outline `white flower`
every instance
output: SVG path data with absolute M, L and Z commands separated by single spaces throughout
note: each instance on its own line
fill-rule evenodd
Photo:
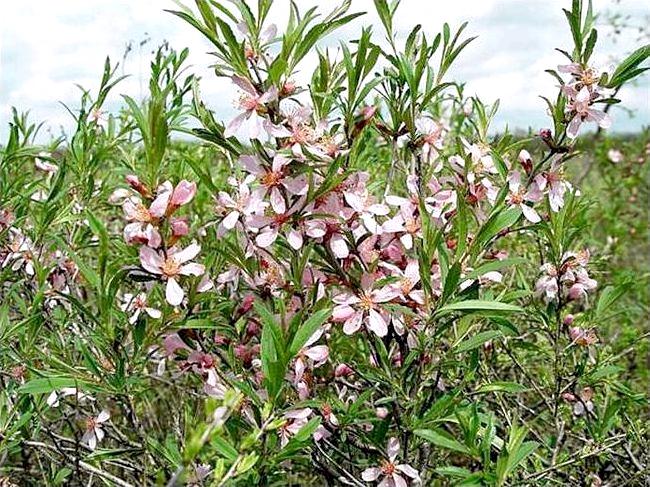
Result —
M 86 426 L 86 431 L 82 438 L 82 442 L 86 444 L 91 450 L 94 450 L 99 442 L 104 438 L 105 434 L 101 425 L 110 419 L 110 415 L 108 411 L 104 410 L 96 417 L 91 417 L 87 419 Z

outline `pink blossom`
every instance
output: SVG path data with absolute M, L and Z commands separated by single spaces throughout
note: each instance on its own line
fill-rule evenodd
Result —
M 35 275 L 34 261 L 34 257 L 36 250 L 32 241 L 29 237 L 23 234 L 21 230 L 11 227 L 9 230 L 10 239 L 6 249 L 8 250 L 1 267 L 4 268 L 11 264 L 12 271 L 17 271 L 23 268 L 25 272 L 29 277 Z
M 270 196 L 270 201 L 273 211 L 278 214 L 282 214 L 286 211 L 287 207 L 285 198 L 282 193 L 281 188 L 283 187 L 292 195 L 306 195 L 308 190 L 308 183 L 305 174 L 295 177 L 288 177 L 288 166 L 292 160 L 280 154 L 276 154 L 274 158 L 270 169 L 264 166 L 256 156 L 242 156 L 239 161 L 247 172 L 251 173 L 257 177 L 262 186 L 266 188 Z
M 607 113 L 602 110 L 596 109 L 592 107 L 592 95 L 587 86 L 582 87 L 578 92 L 573 87 L 565 86 L 565 91 L 568 95 L 570 100 L 566 107 L 573 116 L 567 127 L 567 136 L 573 139 L 577 137 L 581 124 L 585 122 L 596 122 L 601 128 L 606 129 L 611 126 L 611 119 Z
M 335 377 L 346 377 L 351 375 L 354 373 L 353 369 L 348 366 L 348 365 L 344 363 L 339 363 L 335 368 Z
M 252 139 L 258 139 L 263 129 L 270 135 L 274 137 L 287 137 L 291 133 L 285 128 L 274 125 L 264 115 L 268 112 L 267 104 L 278 99 L 278 91 L 276 87 L 272 85 L 265 93 L 260 93 L 252 84 L 248 79 L 234 75 L 231 79 L 242 91 L 239 99 L 236 104 L 241 113 L 234 118 L 228 125 L 225 130 L 224 135 L 227 138 L 235 135 L 245 121 L 249 120 L 249 137 Z
M 40 170 L 49 174 L 55 173 L 59 169 L 57 165 L 51 162 L 50 163 L 51 156 L 48 152 L 40 152 L 36 158 L 35 165 L 36 169 Z
M 189 262 L 197 256 L 200 251 L 200 245 L 193 243 L 184 249 L 173 247 L 168 249 L 166 253 L 162 251 L 158 251 L 146 246 L 141 247 L 140 252 L 140 257 L 141 265 L 148 271 L 154 274 L 160 275 L 163 279 L 167 281 L 166 290 L 166 299 L 171 305 L 176 306 L 182 302 L 184 295 L 184 291 L 179 285 L 176 279 L 181 275 L 186 276 L 201 276 L 205 270 L 204 266 L 200 264 Z
M 364 481 L 369 482 L 374 482 L 382 477 L 378 487 L 407 487 L 408 483 L 404 476 L 419 484 L 420 481 L 419 472 L 408 464 L 397 464 L 395 461 L 399 453 L 400 447 L 399 441 L 395 437 L 391 437 L 388 441 L 387 450 L 387 459 L 384 459 L 378 467 L 370 467 L 363 471 L 361 476 Z
M 378 290 L 372 290 L 371 287 L 374 280 L 372 275 L 367 274 L 362 277 L 362 289 L 359 295 L 349 293 L 343 293 L 334 297 L 333 300 L 337 305 L 333 311 L 333 317 L 334 321 L 344 322 L 343 329 L 344 333 L 350 335 L 358 331 L 363 323 L 380 338 L 387 335 L 387 321 L 382 314 L 378 306 L 379 304 L 387 302 L 395 298 L 398 294 L 393 287 L 387 286 Z
M 360 193 L 346 191 L 344 194 L 345 200 L 350 207 L 356 212 L 358 213 L 367 230 L 373 234 L 377 234 L 381 232 L 381 228 L 377 223 L 375 219 L 376 216 L 386 216 L 390 211 L 389 207 L 382 203 L 376 203 L 374 199 L 366 190 Z
M 81 442 L 87 445 L 92 450 L 94 450 L 99 442 L 101 442 L 105 435 L 102 424 L 110 419 L 110 415 L 108 411 L 104 410 L 96 417 L 91 417 L 86 420 L 86 431 L 82 437 Z
M 542 266 L 541 271 L 545 273 L 537 281 L 535 288 L 537 294 L 543 296 L 544 300 L 548 302 L 555 300 L 559 292 L 558 281 L 558 276 L 557 269 L 552 265 L 547 263 Z
M 398 278 L 397 282 L 388 285 L 403 299 L 410 299 L 421 305 L 425 303 L 425 296 L 423 290 L 416 290 L 415 287 L 420 283 L 420 271 L 418 261 L 414 259 L 409 259 L 403 272 L 398 267 L 384 263 L 383 266 L 391 271 L 391 276 Z
M 282 448 L 284 448 L 288 443 L 291 437 L 298 433 L 302 427 L 308 423 L 308 419 L 312 412 L 312 408 L 306 408 L 302 409 L 298 409 L 285 413 L 284 417 L 285 421 L 284 425 L 279 428 L 280 442 Z
M 228 193 L 221 191 L 218 196 L 218 202 L 227 213 L 219 225 L 219 232 L 223 233 L 234 228 L 240 220 L 245 219 L 251 215 L 263 213 L 268 204 L 263 199 L 265 192 L 264 188 L 257 188 L 251 192 L 247 180 L 238 184 L 236 199 L 233 199 Z
M 597 281 L 589 277 L 587 270 L 583 268 L 578 268 L 574 274 L 574 281 L 568 291 L 568 297 L 573 300 L 581 300 L 586 298 L 588 292 L 595 290 L 597 287 Z
M 122 297 L 123 303 L 120 309 L 131 314 L 129 318 L 129 323 L 132 324 L 136 323 L 141 312 L 143 311 L 152 318 L 157 319 L 161 318 L 162 314 L 158 309 L 151 307 L 147 305 L 147 297 L 146 293 L 140 293 L 137 295 L 127 293 Z
M 51 407 L 55 408 L 59 406 L 60 399 L 70 396 L 74 395 L 77 402 L 81 403 L 88 399 L 92 400 L 91 396 L 80 391 L 76 388 L 72 387 L 65 387 L 58 391 L 52 391 L 45 402 Z
M 274 216 L 252 215 L 247 222 L 247 228 L 260 230 L 255 239 L 256 244 L 262 248 L 266 248 L 273 244 L 277 238 L 281 229 L 286 226 L 288 230 L 286 234 L 287 241 L 292 248 L 296 250 L 300 249 L 303 244 L 303 235 L 296 224 L 292 224 L 291 219 L 293 214 L 303 207 L 306 197 L 302 197 L 294 203 L 292 207 L 280 214 Z
M 588 346 L 593 344 L 597 342 L 598 338 L 596 334 L 593 329 L 584 329 L 580 327 L 571 327 L 569 330 L 569 335 L 572 341 L 577 344 L 583 346 Z
M 541 221 L 539 214 L 530 206 L 526 205 L 526 201 L 531 202 L 537 202 L 541 196 L 535 189 L 526 190 L 526 188 L 521 185 L 521 177 L 519 171 L 513 171 L 508 177 L 508 179 L 510 194 L 508 199 L 511 206 L 520 206 L 525 218 L 532 223 L 537 223 Z
M 422 153 L 424 162 L 431 162 L 443 147 L 443 126 L 429 117 L 424 116 L 415 120 L 415 125 L 422 142 Z
M 310 337 L 303 347 L 297 354 L 294 365 L 294 373 L 293 382 L 297 385 L 303 383 L 299 390 L 308 395 L 309 389 L 307 384 L 303 379 L 305 372 L 309 367 L 316 368 L 324 364 L 329 355 L 329 348 L 325 345 L 313 345 L 323 336 L 323 329 L 319 329 Z M 307 396 L 300 398 L 304 400 Z
M 624 157 L 623 154 L 620 150 L 616 149 L 609 149 L 607 153 L 608 158 L 612 163 L 617 164 L 623 161 Z
M 564 172 L 559 159 L 555 159 L 548 171 L 536 176 L 534 182 L 541 191 L 548 191 L 549 204 L 553 212 L 558 212 L 564 205 L 564 197 L 567 191 L 572 189 L 571 185 L 564 177 Z
M 383 223 L 381 233 L 389 233 L 396 234 L 405 249 L 409 250 L 413 248 L 415 238 L 422 238 L 421 227 L 421 222 L 418 213 L 417 206 L 406 199 L 402 205 L 401 205 L 397 214 Z

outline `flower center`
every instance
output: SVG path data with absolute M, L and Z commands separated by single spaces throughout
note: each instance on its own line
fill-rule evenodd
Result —
M 382 473 L 385 475 L 391 475 L 395 472 L 396 468 L 395 464 L 391 462 L 387 461 L 383 461 L 381 467 Z
M 405 224 L 405 228 L 407 232 L 413 234 L 417 232 L 419 228 L 419 226 L 416 220 L 412 218 L 410 218 L 406 220 Z
M 145 223 L 152 222 L 153 218 L 151 214 L 147 208 L 141 203 L 136 206 L 135 213 L 135 220 Z
M 92 431 L 97 425 L 95 418 L 90 417 L 86 419 L 86 428 L 88 431 Z
M 373 308 L 374 304 L 371 298 L 366 294 L 365 294 L 360 298 L 360 302 L 359 304 L 360 308 L 366 311 L 368 311 Z
M 580 79 L 583 84 L 587 86 L 590 86 L 594 84 L 598 81 L 598 77 L 597 77 L 595 72 L 592 68 L 588 68 L 583 72 L 581 77 Z
M 240 109 L 247 111 L 257 111 L 260 106 L 257 98 L 251 96 L 246 94 L 242 94 L 238 101 L 238 105 Z
M 172 257 L 166 259 L 161 266 L 162 273 L 168 277 L 172 277 L 177 275 L 180 270 L 180 264 Z
M 524 196 L 523 191 L 519 191 L 515 193 L 512 193 L 510 197 L 511 201 L 511 203 L 517 205 L 521 204 L 524 200 Z
M 282 173 L 273 171 L 269 171 L 261 178 L 261 182 L 264 186 L 271 187 L 279 185 L 279 184 L 282 179 Z
M 401 279 L 401 289 L 403 294 L 408 294 L 413 287 L 413 283 L 412 280 L 406 277 L 405 277 Z

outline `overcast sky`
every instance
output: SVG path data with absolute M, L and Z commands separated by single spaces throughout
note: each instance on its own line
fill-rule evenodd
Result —
M 134 46 L 121 69 L 132 76 L 117 87 L 108 105 L 111 110 L 118 109 L 122 92 L 139 98 L 146 83 L 148 64 L 152 50 L 166 39 L 176 49 L 189 47 L 192 70 L 202 76 L 201 88 L 205 101 L 225 119 L 232 114 L 232 102 L 235 92 L 228 80 L 215 78 L 206 68 L 211 62 L 209 45 L 192 27 L 162 10 L 176 7 L 172 0 L 32 0 L 6 2 L 0 20 L 0 136 L 4 139 L 11 106 L 31 111 L 33 120 L 44 120 L 54 134 L 72 128 L 71 119 L 59 101 L 75 107 L 79 96 L 78 84 L 96 91 L 105 57 L 109 55 L 113 61 L 120 61 L 129 40 Z M 532 127 L 536 129 L 547 124 L 540 94 L 554 95 L 554 81 L 542 71 L 563 62 L 562 57 L 553 47 L 571 48 L 570 37 L 560 8 L 569 4 L 569 0 L 463 0 L 445 1 L 403 0 L 396 19 L 399 36 L 404 36 L 416 23 L 422 23 L 426 32 L 437 32 L 445 21 L 455 26 L 467 19 L 470 23 L 466 32 L 479 36 L 458 59 L 456 69 L 450 74 L 453 80 L 467 80 L 467 95 L 477 94 L 487 103 L 501 98 L 501 110 L 494 129 Z M 614 130 L 633 131 L 650 124 L 649 85 L 647 75 L 635 86 L 626 89 L 619 94 L 625 106 L 636 111 L 632 119 L 622 110 L 614 111 Z M 602 26 L 595 62 L 602 70 L 611 67 L 615 54 L 627 53 L 640 45 L 637 33 L 629 28 L 614 42 Z M 639 25 L 649 21 L 650 3 L 645 0 L 594 0 L 595 11 L 618 10 L 631 16 L 631 22 Z M 352 10 L 369 12 L 326 42 L 334 47 L 338 41 L 355 37 L 363 25 L 373 25 L 378 36 L 382 35 L 379 21 L 374 12 L 372 0 L 352 0 Z M 281 30 L 289 0 L 274 0 L 273 19 Z M 304 8 L 317 3 L 332 8 L 334 0 L 299 0 L 297 4 Z M 311 71 L 312 63 L 308 60 L 303 66 L 304 73 Z M 146 39 L 150 40 L 140 48 L 139 43 Z

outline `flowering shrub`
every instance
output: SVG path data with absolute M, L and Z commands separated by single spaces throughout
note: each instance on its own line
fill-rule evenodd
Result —
M 530 139 L 488 135 L 497 106 L 464 96 L 462 85 L 447 79 L 448 70 L 473 38 L 447 26 L 431 40 L 416 26 L 399 46 L 392 23 L 399 2 L 374 1 L 387 39 L 379 42 L 366 27 L 355 42 L 341 45 L 337 55 L 318 51 L 318 64 L 309 82 L 297 82 L 301 63 L 323 37 L 357 18 L 347 1 L 323 17 L 294 5 L 282 36 L 267 21 L 271 0 L 260 0 L 255 10 L 242 0 L 229 6 L 197 0 L 198 14 L 185 7 L 172 13 L 188 22 L 215 46 L 215 75 L 229 78 L 239 91 L 234 119 L 221 124 L 200 95 L 199 80 L 185 72 L 186 53 L 160 48 L 152 64 L 149 98 L 141 104 L 128 97 L 120 115 L 105 115 L 102 102 L 120 80 L 108 59 L 98 95 L 83 92 L 75 133 L 44 148 L 33 144 L 36 128 L 15 113 L 8 142 L 2 147 L 0 217 L 2 256 L 0 443 L 4 452 L 0 465 L 10 477 L 31 482 L 83 484 L 97 477 L 110 485 L 381 485 L 544 485 L 551 482 L 600 484 L 602 478 L 642 481 L 645 460 L 639 459 L 646 430 L 643 394 L 618 376 L 625 354 L 609 347 L 598 329 L 616 318 L 615 304 L 632 287 L 629 281 L 608 285 L 586 237 L 588 202 L 568 178 L 584 126 L 610 127 L 609 111 L 620 88 L 643 71 L 650 47 L 639 48 L 610 73 L 599 73 L 589 64 L 598 38 L 591 7 L 576 0 L 566 14 L 574 43 L 566 64 L 548 72 L 558 80 L 558 94 L 546 99 L 551 126 Z M 171 131 L 192 132 L 205 146 L 169 142 Z M 607 150 L 611 164 L 620 164 L 623 154 Z M 201 126 L 189 130 L 190 114 Z

